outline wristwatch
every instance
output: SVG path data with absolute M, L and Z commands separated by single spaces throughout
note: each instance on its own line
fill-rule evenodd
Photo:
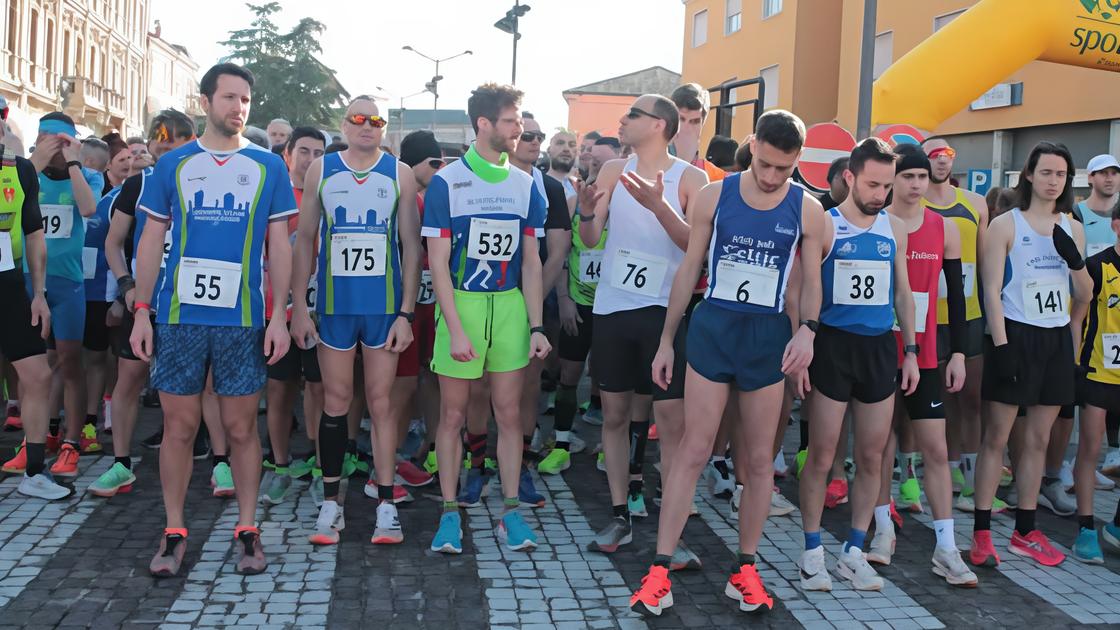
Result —
M 531 328 L 530 331 L 531 334 L 535 333 L 539 333 L 543 335 L 546 334 L 546 330 L 544 326 L 537 326 Z
M 414 322 L 415 316 L 415 312 L 399 311 L 397 313 L 397 317 L 403 317 L 410 324 Z
M 82 163 L 80 161 L 76 160 L 71 160 L 66 163 L 66 168 L 68 169 L 71 167 L 76 167 L 80 168 L 82 167 Z
M 800 320 L 799 325 L 809 328 L 812 332 L 817 333 L 819 329 L 819 321 L 815 320 L 808 319 Z
M 903 349 L 905 354 L 913 353 L 916 357 L 920 352 L 920 346 L 917 344 L 912 344 L 910 345 L 905 345 Z

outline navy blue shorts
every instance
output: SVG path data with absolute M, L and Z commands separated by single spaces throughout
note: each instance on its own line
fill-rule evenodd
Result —
M 699 374 L 710 381 L 721 383 L 735 383 L 739 391 L 754 391 L 782 381 L 784 375 L 781 370 L 782 356 L 792 336 L 790 318 L 785 314 L 749 314 L 721 307 L 704 300 L 692 311 L 686 344 L 688 365 Z
M 207 372 L 213 370 L 213 391 L 220 396 L 246 396 L 260 391 L 266 384 L 266 363 L 263 351 L 264 328 L 233 327 L 180 324 L 156 324 L 154 335 L 155 350 L 151 371 L 151 385 L 158 391 L 176 395 L 187 396 L 200 394 L 205 386 Z
M 397 318 L 397 314 L 359 315 L 332 315 L 320 314 L 319 319 L 319 334 L 321 342 L 329 348 L 340 351 L 347 351 L 355 348 L 358 342 L 368 348 L 376 349 L 384 347 L 391 328 Z

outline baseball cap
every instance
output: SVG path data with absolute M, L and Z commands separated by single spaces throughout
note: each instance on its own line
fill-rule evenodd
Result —
M 1094 157 L 1090 160 L 1087 167 L 1087 171 L 1090 175 L 1096 172 L 1111 168 L 1115 168 L 1120 171 L 1120 164 L 1115 157 L 1110 154 L 1102 154 Z
M 400 160 L 412 168 L 427 159 L 442 159 L 442 149 L 434 134 L 428 130 L 418 130 L 410 133 L 402 139 L 400 149 Z

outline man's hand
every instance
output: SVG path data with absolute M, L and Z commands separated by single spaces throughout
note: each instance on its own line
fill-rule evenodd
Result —
M 916 355 L 912 353 L 907 353 L 904 358 L 901 368 L 902 376 L 900 386 L 906 396 L 912 395 L 915 392 L 919 382 L 920 375 Z
M 45 297 L 41 295 L 36 295 L 31 302 L 31 325 L 37 327 L 41 325 L 41 330 L 40 332 L 42 339 L 47 340 L 50 334 L 51 318 L 50 310 Z
M 586 215 L 592 214 L 599 201 L 606 193 L 605 191 L 599 191 L 595 184 L 585 184 L 581 181 L 575 183 L 579 207 L 579 212 Z
M 62 145 L 58 135 L 45 135 L 35 146 L 30 158 L 37 171 L 40 172 L 48 166 Z
M 386 349 L 394 353 L 403 353 L 413 341 L 413 333 L 411 324 L 403 317 L 397 317 L 392 325 L 385 344 Z
M 546 336 L 542 333 L 538 332 L 533 332 L 530 338 L 530 349 L 529 358 L 532 359 L 534 358 L 543 359 L 548 355 L 552 347 Z
M 134 356 L 145 362 L 150 362 L 151 356 L 153 352 L 153 333 L 148 311 L 143 308 L 134 319 L 134 325 L 130 337 L 130 345 Z
M 945 371 L 945 383 L 946 391 L 950 393 L 955 393 L 961 391 L 965 383 L 966 374 L 964 354 L 958 353 L 953 353 L 947 365 Z
M 267 359 L 267 365 L 273 365 L 283 358 L 290 348 L 291 338 L 287 328 L 287 324 L 282 316 L 272 320 L 266 328 L 264 338 L 263 349 L 264 355 Z
M 675 354 L 672 343 L 662 340 L 655 355 L 652 365 L 652 379 L 655 384 L 663 390 L 667 390 L 671 383 L 675 358 Z
M 559 297 L 559 314 L 562 327 L 567 334 L 574 337 L 578 335 L 578 324 L 584 323 L 582 319 L 579 315 L 577 306 L 570 296 Z
M 466 334 L 462 330 L 450 333 L 451 341 L 450 348 L 450 352 L 453 359 L 460 362 L 469 362 L 473 360 L 478 356 Z
M 805 325 L 799 328 L 785 348 L 782 363 L 782 373 L 788 376 L 807 369 L 813 358 L 815 333 Z
M 81 144 L 77 139 L 64 134 L 59 134 L 55 137 L 59 138 L 60 147 L 63 155 L 67 162 L 79 160 Z
M 646 180 L 633 171 L 622 173 L 619 179 L 623 186 L 639 204 L 651 211 L 656 211 L 659 205 L 664 202 L 664 189 L 663 172 L 659 171 L 654 182 Z
M 316 346 L 319 340 L 316 328 L 307 310 L 293 309 L 292 318 L 290 329 L 290 334 L 298 347 L 304 350 L 308 350 Z
M 806 368 L 789 375 L 788 380 L 792 381 L 793 391 L 795 397 L 805 400 L 811 391 L 811 383 L 807 367 Z

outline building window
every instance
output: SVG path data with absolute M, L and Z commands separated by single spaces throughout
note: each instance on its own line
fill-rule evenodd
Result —
M 782 0 L 763 0 L 762 5 L 762 19 L 767 19 L 781 12 L 783 3 Z
M 875 41 L 873 68 L 873 77 L 876 79 L 882 75 L 893 62 L 893 31 L 887 31 L 876 36 Z
M 71 56 L 71 33 L 68 29 L 64 31 L 63 52 L 63 65 L 60 72 L 63 75 L 72 75 Z
M 39 58 L 38 52 L 39 34 L 39 12 L 33 9 L 30 14 L 30 47 L 28 56 L 32 65 L 37 65 Z
M 46 31 L 46 49 L 45 56 L 47 68 L 51 71 L 56 71 L 55 60 L 55 24 L 53 20 L 48 19 Z
M 741 30 L 742 24 L 742 0 L 725 0 L 726 11 L 725 28 L 725 35 L 729 35 Z
M 692 47 L 698 47 L 706 43 L 708 26 L 708 10 L 703 10 L 694 14 L 692 28 Z
M 19 20 L 18 0 L 9 0 L 8 5 L 8 16 L 7 25 L 8 29 L 7 46 L 8 51 L 13 55 L 17 54 L 18 42 Z
M 765 92 L 762 105 L 765 111 L 777 106 L 779 98 L 779 65 L 776 64 L 762 69 L 759 74 L 763 81 Z
M 957 17 L 964 13 L 968 9 L 963 9 L 950 13 L 934 17 L 933 24 L 933 31 L 936 32 L 945 26 Z

